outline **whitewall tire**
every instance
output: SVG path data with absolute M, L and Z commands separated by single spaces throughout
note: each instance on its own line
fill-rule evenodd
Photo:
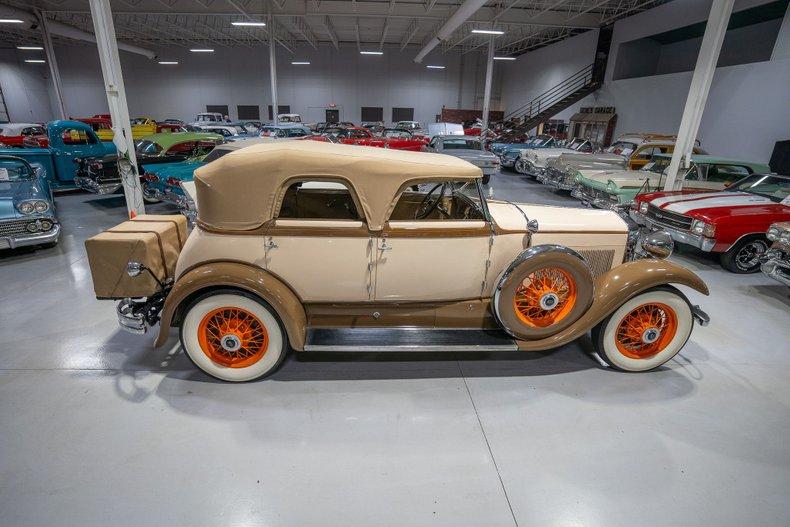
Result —
M 686 343 L 693 328 L 693 316 L 689 302 L 677 289 L 666 287 L 647 291 L 634 296 L 598 325 L 592 332 L 593 341 L 600 356 L 608 365 L 621 370 L 635 372 L 647 371 L 659 367 L 674 357 Z
M 180 330 L 181 342 L 188 356 L 197 367 L 209 375 L 222 380 L 234 382 L 248 381 L 262 377 L 276 370 L 286 356 L 286 336 L 274 311 L 257 298 L 241 292 L 226 290 L 207 294 L 196 299 L 186 310 Z

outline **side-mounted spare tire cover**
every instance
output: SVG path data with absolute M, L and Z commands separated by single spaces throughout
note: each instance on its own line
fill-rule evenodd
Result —
M 581 255 L 569 248 L 557 245 L 541 245 L 526 250 L 511 264 L 501 277 L 494 292 L 493 305 L 495 314 L 501 326 L 510 334 L 518 339 L 529 340 L 545 338 L 566 328 L 576 321 L 589 307 L 593 299 L 594 285 L 592 273 L 587 263 Z

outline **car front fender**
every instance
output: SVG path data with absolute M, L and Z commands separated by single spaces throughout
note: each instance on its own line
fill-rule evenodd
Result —
M 231 261 L 213 261 L 200 264 L 182 274 L 168 295 L 162 310 L 159 335 L 155 342 L 155 348 L 164 345 L 173 322 L 180 323 L 181 311 L 197 296 L 212 289 L 231 288 L 243 290 L 254 294 L 269 304 L 278 315 L 286 331 L 291 347 L 301 351 L 304 347 L 307 319 L 303 304 L 296 294 L 283 282 L 274 275 L 264 270 L 246 263 Z

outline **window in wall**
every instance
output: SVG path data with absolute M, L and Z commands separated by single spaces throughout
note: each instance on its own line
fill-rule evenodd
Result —
M 290 185 L 285 194 L 277 218 L 292 219 L 319 219 L 350 220 L 357 221 L 363 219 L 359 214 L 354 200 L 348 187 L 344 183 L 325 181 L 302 181 Z
M 392 107 L 392 121 L 396 123 L 399 121 L 410 121 L 414 120 L 414 108 L 400 108 Z
M 223 115 L 229 115 L 229 105 L 206 105 L 206 112 L 213 113 L 219 113 Z
M 237 105 L 237 111 L 238 119 L 244 119 L 259 120 L 260 116 L 259 105 Z
M 695 67 L 705 29 L 706 21 L 619 44 L 613 78 L 616 80 L 691 71 Z M 717 64 L 720 67 L 770 60 L 788 4 L 788 0 L 779 0 L 769 3 L 732 13 Z
M 291 113 L 290 106 L 291 105 L 278 105 L 278 114 Z M 268 118 L 269 120 L 273 120 L 274 118 L 272 110 L 272 105 L 268 105 Z
M 376 122 L 384 120 L 383 115 L 383 107 L 361 107 L 361 121 L 366 122 Z

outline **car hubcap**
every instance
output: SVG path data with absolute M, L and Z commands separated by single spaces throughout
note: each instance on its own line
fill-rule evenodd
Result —
M 513 300 L 515 312 L 521 321 L 532 327 L 548 327 L 564 319 L 575 306 L 577 297 L 576 285 L 571 275 L 563 269 L 552 267 L 537 270 L 529 274 L 516 289 Z
M 739 268 L 743 270 L 748 270 L 753 268 L 759 264 L 760 258 L 765 252 L 767 249 L 767 245 L 760 241 L 754 241 L 743 246 L 738 252 L 736 256 L 736 262 Z
M 256 363 L 265 355 L 268 345 L 268 334 L 262 321 L 254 314 L 244 309 L 232 307 L 225 307 L 213 310 L 205 315 L 198 326 L 198 338 L 201 349 L 213 362 L 232 368 L 244 368 Z
M 656 355 L 665 349 L 673 339 L 677 331 L 677 317 L 673 309 L 662 303 L 648 303 L 637 307 L 627 314 L 619 323 L 616 332 L 616 344 L 619 351 L 627 357 L 634 359 L 647 359 Z

